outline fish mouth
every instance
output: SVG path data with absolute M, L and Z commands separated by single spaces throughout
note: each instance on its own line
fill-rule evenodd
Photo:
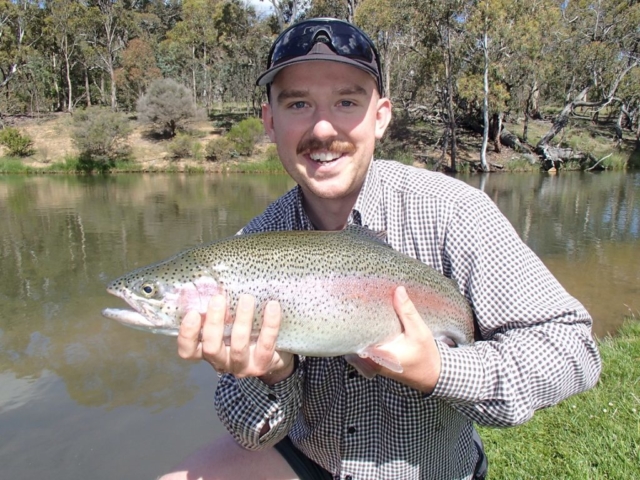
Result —
M 111 308 L 104 308 L 101 313 L 105 317 L 117 321 L 126 326 L 137 329 L 167 335 L 174 336 L 178 336 L 178 329 L 174 327 L 158 326 L 160 325 L 155 324 L 140 313 L 132 310 Z

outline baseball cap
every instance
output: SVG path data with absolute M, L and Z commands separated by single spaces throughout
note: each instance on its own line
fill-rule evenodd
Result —
M 274 42 L 268 55 L 267 69 L 258 78 L 256 83 L 259 87 L 271 84 L 276 76 L 285 67 L 299 63 L 316 60 L 321 60 L 337 62 L 348 64 L 364 70 L 375 78 L 378 90 L 381 96 L 384 94 L 379 57 L 378 53 L 371 39 L 361 30 L 350 23 L 342 20 L 331 18 L 313 18 L 294 24 L 281 33 Z

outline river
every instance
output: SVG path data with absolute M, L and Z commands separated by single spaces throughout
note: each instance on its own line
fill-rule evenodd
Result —
M 208 365 L 185 362 L 176 355 L 175 339 L 129 329 L 100 316 L 101 308 L 122 306 L 121 301 L 105 293 L 106 282 L 132 269 L 161 259 L 190 246 L 233 234 L 293 184 L 289 177 L 274 175 L 225 175 L 135 174 L 88 177 L 62 176 L 0 176 L 0 461 L 2 478 L 95 479 L 154 478 L 223 431 L 212 409 L 216 375 Z M 486 192 L 506 215 L 524 240 L 541 258 L 569 292 L 585 304 L 594 317 L 594 333 L 599 336 L 614 333 L 627 313 L 640 314 L 640 173 L 510 174 L 475 175 L 459 178 Z

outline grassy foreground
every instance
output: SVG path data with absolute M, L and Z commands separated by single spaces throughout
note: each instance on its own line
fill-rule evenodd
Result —
M 524 425 L 509 429 L 479 428 L 489 460 L 489 479 L 617 479 L 640 479 L 640 322 L 634 319 L 625 324 L 616 337 L 603 339 L 599 344 L 603 363 L 602 374 L 598 385 L 590 391 L 570 398 L 556 406 L 536 413 L 533 419 Z

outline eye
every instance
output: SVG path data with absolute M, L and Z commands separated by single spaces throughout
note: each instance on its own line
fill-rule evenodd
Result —
M 349 100 L 343 100 L 340 102 L 340 106 L 343 107 L 350 107 L 354 105 L 354 102 L 353 102 Z
M 306 104 L 306 102 L 302 101 L 297 101 L 297 102 L 292 103 L 290 107 L 293 109 L 301 109 L 305 108 Z
M 146 283 L 141 286 L 141 290 L 143 294 L 147 297 L 152 297 L 156 292 L 156 286 L 150 283 Z

